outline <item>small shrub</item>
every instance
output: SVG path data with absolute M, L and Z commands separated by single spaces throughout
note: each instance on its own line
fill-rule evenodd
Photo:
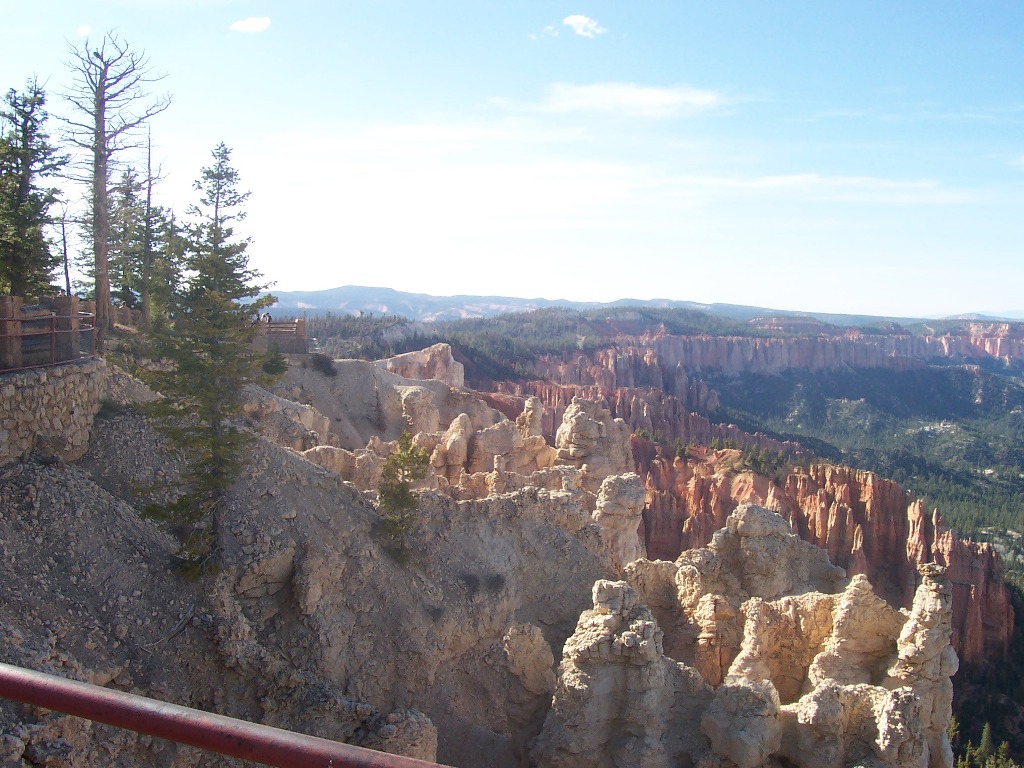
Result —
M 338 372 L 332 359 L 326 355 L 319 353 L 314 353 L 309 356 L 310 366 L 316 371 L 329 378 L 333 378 L 337 376 Z
M 443 606 L 428 606 L 427 611 L 432 621 L 437 622 L 445 615 L 446 611 Z
M 262 366 L 263 372 L 271 376 L 279 376 L 288 371 L 288 361 L 280 351 L 279 347 L 275 344 L 271 350 L 266 360 Z
M 131 409 L 127 405 L 105 398 L 101 400 L 100 408 L 95 417 L 97 420 L 109 420 L 126 413 Z
M 463 573 L 460 576 L 466 587 L 470 599 L 474 598 L 479 590 L 480 584 L 480 580 L 477 575 L 470 573 Z

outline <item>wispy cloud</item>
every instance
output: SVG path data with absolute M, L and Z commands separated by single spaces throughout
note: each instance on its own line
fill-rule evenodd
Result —
M 915 103 L 905 101 L 889 107 L 873 106 L 868 107 L 852 106 L 839 106 L 820 109 L 803 116 L 795 116 L 789 119 L 794 122 L 815 122 L 833 120 L 847 121 L 854 120 L 872 120 L 887 123 L 937 122 L 967 124 L 1019 124 L 1024 113 L 1024 105 L 1012 104 L 954 110 L 946 109 L 940 105 L 925 102 Z
M 1023 155 L 1011 160 L 1011 164 L 1019 169 L 1024 170 L 1024 155 Z
M 92 31 L 91 26 L 87 25 L 80 25 L 76 30 L 76 34 L 81 37 L 88 37 Z
M 563 18 L 563 24 L 572 28 L 576 35 L 592 38 L 597 35 L 605 33 L 607 29 L 601 26 L 596 20 L 581 14 L 575 14 Z
M 777 198 L 781 196 L 794 197 L 807 202 L 876 204 L 885 205 L 928 205 L 961 204 L 977 201 L 977 195 L 968 190 L 945 187 L 932 179 L 896 179 L 872 176 L 830 175 L 815 172 L 741 177 L 715 176 L 677 176 L 665 178 L 657 182 L 662 189 L 690 193 L 700 190 L 704 196 L 716 190 L 724 194 L 762 194 Z
M 543 28 L 540 33 L 529 33 L 528 37 L 532 40 L 537 40 L 540 36 L 551 37 L 558 37 L 559 33 L 558 27 L 551 23 Z
M 249 17 L 249 18 L 238 20 L 232 23 L 228 28 L 232 31 L 247 33 L 252 33 L 265 31 L 270 27 L 271 21 L 270 17 Z
M 548 87 L 544 97 L 540 102 L 529 104 L 518 104 L 509 100 L 497 98 L 491 101 L 510 110 L 552 113 L 602 113 L 620 116 L 662 118 L 708 111 L 725 105 L 729 100 L 723 95 L 715 91 L 684 86 L 663 87 L 620 82 L 607 82 L 582 85 L 566 83 L 553 83 Z

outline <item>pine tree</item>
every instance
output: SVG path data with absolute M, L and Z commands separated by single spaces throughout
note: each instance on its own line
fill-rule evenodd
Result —
M 398 562 L 405 562 L 409 556 L 407 538 L 415 523 L 416 499 L 412 492 L 412 483 L 427 476 L 429 465 L 429 454 L 425 449 L 414 446 L 410 432 L 404 430 L 399 437 L 397 449 L 385 460 L 379 487 L 379 508 L 386 513 L 380 530 L 385 542 L 385 548 Z
M 176 286 L 180 275 L 182 250 L 176 247 L 180 238 L 175 238 L 175 227 L 172 215 L 153 203 L 153 192 L 155 184 L 160 178 L 160 172 L 153 169 L 151 136 L 147 134 L 146 172 L 143 186 L 144 194 L 142 205 L 143 223 L 141 258 L 139 273 L 143 326 L 148 327 L 153 318 L 155 300 L 159 303 L 160 296 L 166 295 L 167 286 Z M 165 241 L 161 249 L 160 235 L 165 234 Z
M 0 116 L 0 291 L 23 296 L 43 291 L 49 286 L 51 275 L 60 258 L 52 252 L 44 230 L 51 221 L 49 210 L 57 198 L 57 189 L 40 186 L 42 181 L 60 173 L 67 161 L 49 141 L 44 125 L 48 116 L 45 106 L 45 92 L 35 79 L 29 81 L 23 94 L 11 89 L 4 98 Z
M 166 398 L 151 407 L 163 431 L 183 453 L 189 463 L 186 492 L 175 503 L 158 514 L 178 526 L 183 543 L 180 555 L 189 566 L 219 560 L 220 518 L 224 502 L 246 459 L 251 436 L 238 427 L 244 385 L 261 380 L 265 356 L 255 352 L 252 345 L 257 329 L 252 320 L 257 311 L 273 302 L 273 297 L 251 300 L 260 289 L 259 274 L 249 269 L 246 251 L 250 240 L 236 238 L 231 224 L 244 218 L 243 205 L 249 194 L 238 190 L 238 173 L 230 164 L 230 150 L 222 142 L 213 151 L 214 164 L 204 169 L 196 187 L 201 193 L 199 204 L 191 206 L 185 283 L 171 298 L 169 324 L 153 331 L 152 355 L 170 365 L 149 375 L 152 384 Z
M 173 212 L 157 205 L 151 208 L 150 234 L 146 236 L 149 248 L 144 252 L 142 283 L 142 306 L 144 327 L 154 321 L 165 322 L 171 313 L 171 302 L 183 280 L 186 252 L 188 243 L 185 229 L 178 222 Z
M 170 212 L 152 202 L 153 187 L 157 179 L 148 161 L 144 176 L 130 166 L 123 170 L 110 195 L 111 207 L 108 246 L 108 261 L 111 295 L 123 305 L 142 310 L 144 327 L 151 321 L 153 314 L 166 314 L 168 295 L 180 281 L 186 244 L 185 233 L 177 224 Z
M 141 196 L 143 186 L 134 168 L 126 167 L 111 191 L 111 206 L 108 251 L 109 272 L 112 298 L 118 299 L 123 306 L 135 307 L 140 295 L 142 263 L 145 232 L 145 214 L 144 201 Z
M 994 754 L 994 747 L 991 727 L 990 723 L 986 722 L 983 727 L 982 733 L 978 747 L 976 751 L 976 757 L 981 762 L 985 761 Z

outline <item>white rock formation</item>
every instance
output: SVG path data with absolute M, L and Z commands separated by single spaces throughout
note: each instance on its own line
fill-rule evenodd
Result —
M 503 638 L 503 648 L 507 656 L 509 667 L 512 672 L 529 692 L 535 694 L 551 694 L 554 690 L 556 682 L 554 671 L 554 658 L 550 645 L 546 642 L 540 629 L 532 624 L 518 624 L 509 628 Z
M 824 552 L 790 534 L 784 519 L 766 509 L 744 504 L 733 513 L 707 549 L 684 552 L 676 563 L 637 561 L 626 567 L 626 582 L 598 582 L 594 589 L 594 609 L 583 612 L 575 633 L 566 643 L 553 705 L 533 752 L 540 766 L 688 765 L 723 768 L 834 767 L 950 768 L 952 761 L 947 732 L 951 716 L 951 677 L 958 665 L 949 642 L 951 627 L 950 585 L 938 565 L 921 566 L 922 579 L 909 617 L 875 596 L 863 575 L 845 583 L 842 571 L 830 565 Z
M 465 384 L 463 364 L 454 360 L 450 345 L 446 343 L 439 343 L 424 349 L 401 354 L 391 358 L 376 361 L 376 365 L 407 379 L 437 380 L 457 389 L 463 388 Z
M 556 432 L 555 445 L 559 462 L 578 467 L 584 471 L 583 488 L 596 495 L 602 482 L 607 476 L 629 472 L 634 468 L 629 444 L 630 430 L 623 420 L 612 418 L 610 411 L 599 404 L 575 396 L 564 414 L 562 423 Z
M 689 755 L 707 752 L 706 739 L 693 726 L 711 703 L 713 692 L 696 671 L 663 655 L 662 633 L 648 608 L 640 604 L 634 590 L 623 582 L 597 581 L 593 589 L 593 608 L 582 613 L 574 633 L 566 643 L 552 707 L 532 753 L 539 766 L 590 767 L 687 765 Z
M 949 767 L 954 762 L 946 732 L 951 719 L 953 690 L 950 678 L 960 667 L 955 651 L 950 645 L 952 600 L 950 582 L 945 578 L 943 568 L 933 563 L 928 563 L 918 567 L 923 579 L 916 592 L 910 618 L 903 627 L 898 640 L 898 659 L 890 668 L 883 685 L 888 688 L 908 685 L 921 700 L 921 722 L 926 741 L 925 759 L 921 765 Z
M 403 429 L 413 433 L 415 444 L 428 450 L 435 479 L 431 485 L 463 501 L 533 486 L 550 490 L 583 490 L 586 507 L 593 511 L 601 484 L 606 478 L 632 471 L 628 426 L 597 403 L 576 397 L 565 413 L 553 448 L 543 437 L 544 406 L 538 397 L 527 398 L 523 412 L 513 422 L 472 392 L 461 389 L 461 365 L 453 361 L 447 344 L 372 364 L 355 360 L 333 360 L 333 376 L 308 366 L 289 368 L 287 382 L 278 388 L 290 398 L 317 403 L 317 410 L 294 404 L 289 423 L 316 413 L 316 426 L 335 450 L 316 444 L 316 433 L 295 427 L 304 433 L 297 435 L 264 419 L 268 436 L 286 447 L 304 451 L 307 458 L 338 473 L 361 489 L 373 489 L 379 477 L 379 464 L 367 452 L 386 458 Z M 255 414 L 286 400 L 268 395 L 250 407 Z M 623 551 L 622 556 L 633 560 L 640 553 Z M 604 512 L 609 519 L 625 510 Z
M 647 555 L 639 531 L 645 498 L 645 487 L 640 477 L 633 472 L 605 478 L 600 487 L 593 519 L 601 528 L 602 538 L 611 555 L 613 563 L 620 572 L 630 563 Z
M 383 465 L 385 458 L 382 454 L 369 448 L 352 451 L 332 446 L 321 445 L 301 452 L 302 456 L 313 463 L 335 472 L 361 490 L 373 490 L 379 487 Z
M 543 423 L 544 409 L 541 401 L 538 397 L 532 396 L 526 399 L 523 412 L 516 420 L 516 426 L 523 438 L 539 437 L 543 437 Z

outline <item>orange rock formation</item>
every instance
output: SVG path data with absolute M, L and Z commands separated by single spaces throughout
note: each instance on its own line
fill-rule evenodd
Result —
M 719 451 L 702 460 L 674 459 L 661 455 L 648 440 L 633 438 L 633 449 L 638 473 L 645 478 L 647 501 L 643 514 L 643 534 L 649 558 L 673 560 L 684 550 L 708 545 L 712 534 L 723 526 L 728 515 L 741 503 L 757 503 L 781 513 L 801 537 L 827 550 L 830 560 L 852 574 L 865 574 L 880 595 L 896 606 L 909 607 L 914 596 L 918 563 L 934 562 L 945 567 L 953 586 L 953 643 L 961 659 L 968 665 L 1006 656 L 1015 618 L 1003 578 L 1000 558 L 990 545 L 960 540 L 946 527 L 937 510 L 928 514 L 922 503 L 893 482 L 869 472 L 823 464 L 789 473 L 782 487 L 749 471 L 741 471 L 738 451 Z

